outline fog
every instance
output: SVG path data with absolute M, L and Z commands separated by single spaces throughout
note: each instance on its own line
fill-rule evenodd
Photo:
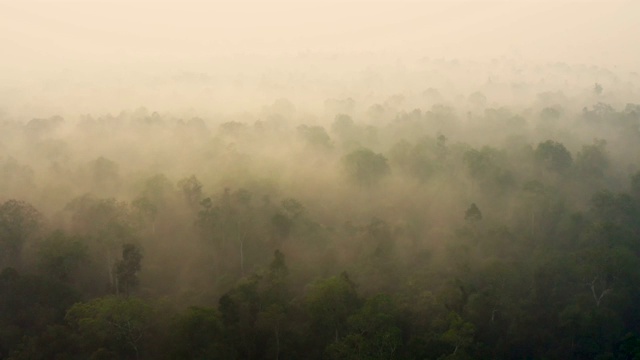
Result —
M 640 60 L 635 45 L 639 26 L 634 16 L 639 10 L 637 2 L 537 1 L 492 2 L 357 2 L 197 2 L 3 1 L 0 5 L 0 37 L 3 110 L 20 113 L 20 106 L 49 107 L 41 110 L 72 115 L 97 111 L 103 113 L 144 106 L 157 110 L 242 111 L 282 97 L 309 94 L 307 101 L 314 105 L 339 92 L 356 93 L 369 88 L 368 84 L 352 84 L 364 71 L 382 76 L 399 71 L 425 71 L 415 62 L 424 59 L 490 62 L 496 59 L 508 60 L 518 67 L 559 62 L 579 66 L 598 66 L 627 75 Z M 451 80 L 456 87 L 475 86 L 457 78 Z M 517 82 L 531 78 L 512 73 L 508 80 Z M 418 79 L 412 79 L 411 84 L 403 83 L 394 92 L 416 84 Z M 419 85 L 438 81 L 425 75 Z M 487 73 L 477 74 L 481 82 L 487 80 Z
M 640 46 L 640 3 L 629 1 L 468 1 L 378 2 L 14 1 L 0 1 L 0 270 L 0 359 L 67 358 L 144 359 L 315 359 L 632 358 L 640 353 L 640 287 Z

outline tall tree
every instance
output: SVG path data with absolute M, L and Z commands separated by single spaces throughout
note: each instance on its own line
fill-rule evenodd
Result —
M 145 344 L 151 335 L 154 316 L 154 309 L 146 302 L 140 299 L 132 297 L 125 298 L 121 297 L 108 296 L 91 300 L 91 301 L 77 303 L 70 308 L 65 317 L 72 330 L 79 354 L 86 358 L 99 358 L 140 359 L 145 354 Z
M 188 205 L 194 209 L 196 209 L 200 203 L 203 198 L 202 188 L 203 184 L 197 179 L 195 175 L 183 179 L 178 182 L 178 188 L 182 191 L 184 198 Z
M 360 310 L 348 318 L 349 332 L 341 339 L 331 344 L 326 350 L 332 359 L 392 359 L 397 357 L 402 343 L 402 333 L 399 326 L 397 310 L 393 301 L 388 295 L 377 295 L 367 300 Z
M 44 274 L 64 282 L 73 282 L 74 276 L 77 272 L 82 262 L 86 261 L 88 253 L 87 247 L 80 237 L 68 236 L 63 232 L 59 230 L 48 235 L 45 239 L 41 241 L 38 247 L 38 267 Z
M 368 149 L 360 149 L 351 152 L 343 157 L 343 165 L 349 179 L 359 185 L 364 186 L 371 186 L 376 184 L 383 178 L 390 173 L 390 168 L 385 157 L 381 154 L 378 154 Z
M 23 248 L 26 242 L 36 233 L 43 222 L 43 217 L 39 211 L 27 202 L 12 199 L 6 201 L 0 205 L 0 266 L 15 266 L 19 267 L 21 264 L 21 257 Z
M 343 272 L 341 275 L 332 277 L 314 284 L 307 295 L 305 301 L 315 328 L 323 338 L 327 341 L 333 340 L 338 341 L 343 334 L 344 336 L 347 326 L 347 319 L 360 307 L 360 300 L 356 290 L 355 285 L 349 278 L 347 274 Z
M 117 254 L 124 243 L 132 242 L 136 239 L 135 223 L 130 211 L 129 205 L 111 198 L 107 199 L 97 199 L 90 196 L 83 196 L 73 200 L 67 205 L 66 209 L 71 212 L 71 227 L 74 232 L 93 241 L 91 250 L 103 257 L 106 266 L 109 291 L 116 290 L 116 272 Z
M 573 163 L 573 159 L 570 152 L 565 147 L 563 144 L 552 140 L 548 140 L 543 142 L 539 143 L 535 151 L 535 158 L 538 163 L 543 169 L 557 173 L 563 174 L 566 173 Z
M 139 247 L 133 244 L 122 244 L 122 259 L 117 262 L 116 267 L 117 280 L 116 285 L 116 294 L 122 293 L 128 295 L 139 285 L 138 273 L 141 269 L 141 264 L 143 256 Z

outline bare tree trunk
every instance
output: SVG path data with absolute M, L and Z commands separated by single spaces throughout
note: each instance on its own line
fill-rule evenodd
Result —
M 238 221 L 236 225 L 237 226 L 236 231 L 238 235 L 238 239 L 240 247 L 240 262 L 241 274 L 244 276 L 245 271 L 244 266 L 244 242 L 246 238 L 247 231 L 245 228 L 245 231 L 241 231 L 242 227 L 241 221 Z
M 244 260 L 243 247 L 244 241 L 242 238 L 240 241 L 240 260 L 241 270 L 241 274 L 244 275 Z
M 610 288 L 607 288 L 602 291 L 599 296 L 596 295 L 595 284 L 599 277 L 595 277 L 593 281 L 591 282 L 590 286 L 594 300 L 598 308 L 603 298 L 614 289 Z
M 531 216 L 531 234 L 532 238 L 534 236 L 535 222 L 535 213 L 536 212 L 532 211 Z
M 279 332 L 278 326 L 275 327 L 276 343 L 276 360 L 279 360 L 280 345 Z
M 115 275 L 114 274 L 114 269 L 112 255 L 111 249 L 108 246 L 106 251 L 107 255 L 107 267 L 109 279 L 109 284 L 113 291 L 114 289 L 116 293 L 117 296 L 118 292 L 118 288 L 117 279 Z
M 115 289 L 116 295 L 119 295 L 120 293 L 119 281 L 116 275 L 115 280 Z

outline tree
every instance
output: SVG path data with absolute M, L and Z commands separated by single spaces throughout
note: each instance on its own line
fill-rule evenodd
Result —
M 37 232 L 43 221 L 43 218 L 39 211 L 30 204 L 19 200 L 12 199 L 6 201 L 0 205 L 0 266 L 7 266 L 11 265 L 20 266 L 21 262 L 22 249 L 26 242 Z
M 90 240 L 95 244 L 91 250 L 101 252 L 104 259 L 107 271 L 109 290 L 112 291 L 116 289 L 116 254 L 124 243 L 133 242 L 136 238 L 134 218 L 131 214 L 129 206 L 112 198 L 106 199 L 97 199 L 87 195 L 75 199 L 66 206 L 66 210 L 72 213 L 71 222 L 72 231 Z
M 151 224 L 151 231 L 154 235 L 156 231 L 156 224 L 158 212 L 158 207 L 147 198 L 145 197 L 139 197 L 132 201 L 131 205 L 138 220 L 141 226 L 148 222 L 152 223 Z
M 486 107 L 487 103 L 487 99 L 485 95 L 481 92 L 477 91 L 469 95 L 468 99 L 468 103 L 472 105 L 472 107 L 473 107 L 478 110 L 482 110 Z
M 12 157 L 5 157 L 0 164 L 0 195 L 5 196 L 14 196 L 14 194 L 25 193 L 30 192 L 36 189 L 34 181 L 35 177 L 35 172 L 30 166 L 22 164 Z M 0 142 L 0 150 L 5 151 Z
M 219 301 L 219 309 L 222 321 L 225 327 L 225 342 L 234 348 L 238 358 L 265 358 L 267 352 L 277 359 L 283 349 L 283 342 L 286 338 L 287 325 L 286 321 L 289 308 L 288 283 L 288 269 L 286 265 L 284 255 L 276 249 L 272 263 L 267 268 L 256 272 L 245 278 L 241 279 L 235 287 L 223 295 Z
M 257 327 L 265 330 L 268 332 L 273 334 L 274 342 L 273 350 L 271 350 L 276 360 L 279 360 L 282 349 L 282 340 L 283 324 L 286 319 L 286 314 L 285 309 L 282 305 L 276 304 L 271 304 L 259 313 L 256 322 Z
M 299 216 L 303 213 L 305 209 L 303 205 L 298 201 L 292 198 L 285 198 L 281 203 L 282 206 L 290 218 L 295 218 Z
M 293 221 L 287 216 L 281 213 L 282 212 L 278 212 L 271 217 L 271 224 L 273 228 L 274 232 L 275 244 L 279 245 L 285 240 L 289 237 L 293 223 Z
M 581 151 L 578 152 L 576 158 L 576 166 L 582 177 L 583 176 L 587 176 L 595 178 L 602 178 L 609 165 L 609 157 L 606 151 L 606 141 L 596 139 L 592 145 L 584 145 Z
M 480 185 L 480 189 L 486 191 L 493 190 L 493 192 L 499 194 L 504 192 L 512 187 L 514 183 L 513 175 L 503 167 L 506 162 L 506 153 L 495 148 L 484 146 L 481 150 L 471 149 L 465 152 L 463 156 L 463 160 L 467 166 L 469 173 L 474 184 Z
M 146 198 L 159 209 L 163 208 L 166 204 L 175 194 L 175 188 L 171 181 L 163 174 L 157 174 L 147 179 L 144 183 L 140 196 Z
M 467 221 L 471 223 L 475 223 L 481 220 L 482 220 L 482 214 L 479 209 L 475 203 L 472 203 L 470 207 L 465 211 L 465 221 Z
M 172 325 L 171 335 L 173 339 L 170 344 L 171 348 L 171 358 L 176 359 L 221 359 L 234 358 L 232 351 L 224 341 L 224 328 L 219 314 L 217 310 L 212 308 L 196 307 L 189 307 L 184 313 L 180 315 Z
M 288 286 L 287 281 L 289 271 L 285 261 L 285 257 L 283 253 L 278 250 L 274 251 L 274 257 L 267 270 L 265 278 L 266 286 L 263 296 L 267 302 L 283 305 L 286 303 L 287 299 Z
M 562 113 L 558 108 L 554 107 L 545 107 L 540 113 L 540 115 L 541 119 L 548 123 L 555 123 L 561 117 Z
M 334 121 L 331 126 L 331 130 L 343 139 L 343 141 L 352 136 L 355 132 L 356 126 L 353 120 L 349 115 L 344 114 L 340 114 L 335 117 Z
M 583 117 L 588 121 L 593 124 L 597 124 L 604 125 L 612 119 L 616 117 L 616 111 L 611 105 L 606 103 L 599 102 L 592 106 L 592 110 L 588 110 L 587 107 L 583 108 Z
M 32 119 L 24 126 L 24 130 L 31 136 L 36 137 L 42 137 L 53 132 L 64 124 L 64 119 L 57 115 L 49 118 L 36 118 Z
M 564 200 L 561 194 L 554 188 L 545 186 L 543 183 L 534 180 L 524 183 L 520 195 L 522 200 L 520 203 L 522 212 L 520 215 L 520 225 L 523 229 L 528 229 L 532 237 L 552 233 L 564 210 Z
M 13 268 L 6 268 L 0 272 L 0 358 L 9 358 L 13 351 L 18 350 L 21 343 L 29 337 L 37 336 L 45 332 L 48 327 L 57 323 L 62 323 L 66 310 L 80 298 L 79 294 L 66 284 L 55 280 L 50 277 L 43 277 L 25 274 L 21 274 Z
M 332 277 L 314 284 L 307 295 L 305 301 L 313 322 L 313 325 L 322 337 L 327 340 L 333 337 L 336 342 L 340 339 L 340 334 L 344 334 L 346 330 L 348 317 L 354 313 L 359 307 L 360 301 L 355 288 L 355 284 L 350 280 L 347 274 L 343 272 L 341 275 Z
M 203 197 L 202 190 L 202 183 L 197 179 L 195 175 L 183 179 L 178 182 L 178 186 L 182 191 L 187 204 L 193 208 L 197 208 L 198 204 L 199 204 Z
M 547 170 L 562 174 L 566 173 L 571 166 L 573 162 L 571 154 L 565 147 L 563 144 L 552 140 L 547 140 L 547 141 L 539 143 L 534 154 L 536 160 L 540 166 Z
M 377 295 L 367 300 L 360 310 L 348 318 L 349 332 L 341 339 L 332 343 L 326 350 L 333 359 L 392 359 L 397 357 L 398 351 L 402 344 L 402 334 L 398 323 L 398 311 L 389 295 Z
M 408 155 L 408 169 L 411 175 L 424 182 L 430 178 L 435 173 L 439 166 L 441 161 L 444 157 L 446 150 L 444 137 L 440 138 L 437 140 L 425 137 L 419 140 L 413 147 Z
M 595 83 L 593 90 L 593 92 L 597 95 L 601 95 L 603 92 L 603 88 L 600 83 Z
M 289 271 L 286 264 L 284 254 L 276 250 L 272 261 L 266 270 L 265 274 L 260 279 L 260 286 L 261 310 L 258 314 L 256 321 L 257 327 L 263 329 L 268 333 L 272 334 L 273 338 L 270 349 L 277 360 L 282 350 L 282 341 L 286 327 L 286 323 L 287 313 L 289 309 L 289 288 L 288 277 Z
M 331 139 L 324 128 L 320 126 L 314 126 L 300 125 L 297 129 L 300 134 L 305 140 L 309 146 L 318 149 L 331 149 L 333 145 L 332 144 Z
M 99 192 L 104 192 L 102 193 L 117 190 L 120 180 L 118 164 L 111 160 L 101 156 L 88 164 L 89 173 L 93 184 Z
M 459 351 L 463 352 L 473 345 L 474 339 L 475 327 L 470 323 L 463 320 L 456 312 L 451 312 L 448 317 L 448 329 L 442 334 L 441 339 L 453 347 L 453 352 L 444 359 L 452 358 L 450 359 L 456 359 Z
M 393 145 L 389 152 L 390 161 L 395 168 L 396 166 L 409 172 L 412 166 L 412 149 L 413 147 L 411 143 L 404 139 L 402 139 Z
M 116 295 L 121 293 L 128 295 L 138 286 L 139 282 L 137 275 L 141 268 L 141 262 L 143 256 L 139 247 L 132 244 L 122 244 L 122 259 L 116 263 Z
M 256 354 L 261 351 L 259 350 L 257 338 L 259 336 L 256 325 L 261 306 L 261 300 L 259 290 L 260 280 L 260 276 L 255 274 L 247 278 L 243 278 L 236 287 L 232 289 L 221 297 L 219 301 L 219 309 L 223 323 L 225 327 L 225 342 L 234 348 L 238 355 L 237 358 L 257 358 Z
M 636 199 L 640 200 L 640 171 L 638 171 L 632 175 L 630 179 L 630 189 L 631 195 L 635 197 Z
M 378 154 L 368 149 L 360 149 L 352 152 L 343 157 L 343 165 L 350 180 L 361 186 L 372 186 L 376 184 L 384 177 L 390 173 L 390 169 L 386 159 L 382 154 Z
M 47 236 L 38 246 L 38 266 L 42 273 L 49 276 L 64 282 L 72 282 L 74 274 L 82 262 L 86 260 L 88 253 L 86 244 L 83 243 L 81 238 L 72 236 L 66 236 L 63 231 L 58 230 Z
M 254 221 L 254 211 L 251 205 L 252 193 L 245 189 L 239 189 L 232 193 L 231 199 L 226 193 L 227 200 L 223 198 L 223 217 L 225 231 L 229 237 L 236 241 L 239 248 L 240 273 L 245 274 L 245 248 L 246 242 L 251 236 L 250 231 L 252 230 L 251 225 Z
M 97 358 L 101 354 L 110 358 L 129 359 L 139 359 L 144 350 L 144 344 L 151 331 L 154 314 L 153 308 L 143 300 L 132 297 L 127 298 L 111 296 L 107 296 L 86 302 L 75 303 L 68 311 L 65 318 L 70 326 L 76 339 L 76 345 L 85 358 Z

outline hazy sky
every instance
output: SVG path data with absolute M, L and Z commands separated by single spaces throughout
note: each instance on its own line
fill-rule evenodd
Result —
M 124 64 L 177 64 L 202 63 L 226 54 L 249 53 L 273 55 L 306 52 L 353 52 L 372 51 L 402 56 L 413 55 L 435 58 L 488 59 L 505 56 L 535 61 L 560 61 L 622 67 L 632 70 L 640 61 L 640 1 L 521 1 L 499 2 L 468 1 L 378 2 L 357 1 L 343 2 L 251 2 L 117 1 L 48 1 L 0 0 L 0 73 L 60 66 L 118 66 Z

